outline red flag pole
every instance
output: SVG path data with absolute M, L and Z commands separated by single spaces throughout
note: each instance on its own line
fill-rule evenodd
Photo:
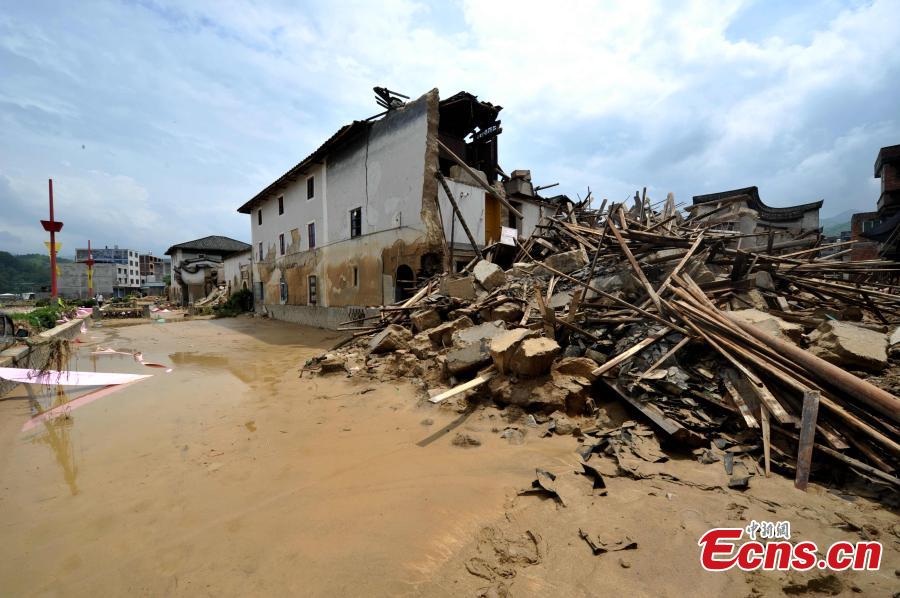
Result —
M 49 179 L 49 206 L 50 220 L 41 220 L 44 230 L 50 232 L 50 257 L 51 279 L 51 296 L 55 299 L 58 295 L 57 281 L 56 258 L 55 233 L 59 232 L 63 226 L 62 222 L 55 221 L 54 216 L 53 191 L 53 184 L 52 179 Z
M 92 257 L 91 248 L 91 242 L 92 241 L 88 240 L 88 258 L 85 262 L 87 266 L 88 270 L 88 298 L 94 298 L 93 289 L 93 274 L 92 270 L 95 262 Z

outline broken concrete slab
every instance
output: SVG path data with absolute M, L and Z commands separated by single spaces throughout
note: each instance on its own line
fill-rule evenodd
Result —
M 760 291 L 754 288 L 742 293 L 736 293 L 733 304 L 737 306 L 737 309 L 742 309 L 748 306 L 760 310 L 768 310 L 768 305 Z
M 891 334 L 888 341 L 890 347 L 894 347 L 896 345 L 900 345 L 900 326 L 897 326 Z
M 435 309 L 429 308 L 418 310 L 412 313 L 410 319 L 414 329 L 419 332 L 433 328 L 441 324 L 442 322 L 440 315 Z
M 515 328 L 507 331 L 492 338 L 489 349 L 490 355 L 493 360 L 495 366 L 501 374 L 508 371 L 510 359 L 520 343 L 526 339 L 537 336 L 538 332 L 525 328 Z
M 327 353 L 317 362 L 321 373 L 345 372 L 346 371 L 344 359 L 339 355 L 331 353 Z
M 880 372 L 888 365 L 887 351 L 888 339 L 886 334 L 860 327 L 846 322 L 834 321 L 825 321 L 814 332 L 814 341 L 809 351 L 817 356 L 838 366 L 861 369 L 872 372 Z
M 628 294 L 643 288 L 641 284 L 630 271 L 623 271 L 619 273 L 594 277 L 590 282 L 590 286 L 607 293 L 614 293 L 618 291 Z M 588 290 L 585 295 L 586 300 L 594 299 L 600 295 L 592 290 Z
M 475 266 L 473 270 L 473 274 L 477 282 L 487 291 L 491 291 L 502 285 L 506 282 L 506 276 L 501 267 L 493 263 L 486 260 L 480 260 Z
M 788 322 L 778 317 L 754 308 L 731 311 L 732 315 L 747 323 L 755 326 L 777 338 L 798 344 L 801 340 L 804 332 L 803 326 L 794 323 Z
M 532 262 L 515 262 L 507 272 L 507 277 L 518 278 L 532 275 L 537 267 L 537 264 Z
M 462 329 L 474 326 L 474 324 L 468 316 L 462 316 L 451 321 L 443 323 L 435 327 L 428 330 L 427 334 L 432 343 L 438 346 L 449 346 L 451 339 L 453 333 Z
M 566 291 L 553 294 L 547 304 L 548 307 L 555 309 L 563 308 L 571 304 L 573 293 L 575 291 Z
M 595 381 L 597 377 L 593 374 L 593 370 L 597 368 L 597 363 L 592 359 L 585 357 L 565 357 L 552 365 L 552 372 L 579 378 L 585 382 L 583 383 L 589 384 Z
M 547 266 L 564 273 L 569 273 L 584 267 L 588 262 L 588 258 L 586 253 L 582 248 L 570 251 L 557 253 L 549 256 L 543 261 Z M 542 275 L 553 274 L 550 270 L 539 265 L 535 271 L 535 275 Z
M 445 357 L 445 366 L 449 374 L 455 376 L 475 371 L 491 362 L 491 357 L 489 351 L 485 350 L 485 346 L 481 343 L 472 343 L 465 346 L 451 350 Z
M 376 354 L 389 352 L 408 347 L 408 343 L 412 340 L 412 334 L 405 328 L 396 324 L 391 324 L 372 338 L 369 343 L 369 351 Z
M 578 429 L 578 425 L 563 413 L 554 413 L 551 417 L 551 428 L 556 435 L 571 435 Z
M 471 277 L 466 276 L 458 278 L 444 278 L 441 283 L 441 293 L 449 297 L 457 298 L 467 300 L 475 299 L 475 291 L 474 282 Z
M 524 312 L 518 303 L 510 301 L 493 308 L 490 313 L 490 320 L 497 320 L 509 323 L 518 323 L 521 319 Z
M 510 370 L 522 376 L 528 376 L 533 377 L 548 373 L 555 358 L 561 352 L 561 348 L 556 341 L 543 337 L 525 339 L 519 344 L 508 363 Z
M 897 327 L 890 336 L 888 342 L 889 348 L 889 352 L 890 356 L 895 358 L 900 356 L 900 327 Z
M 567 407 L 566 400 L 569 394 L 566 390 L 558 387 L 545 377 L 520 379 L 514 382 L 507 376 L 495 376 L 488 384 L 488 388 L 494 401 L 500 405 L 513 405 L 534 410 L 538 410 L 548 413 L 559 410 L 565 411 Z
M 760 270 L 755 273 L 755 284 L 757 288 L 766 290 L 775 291 L 776 289 L 773 278 L 769 272 L 764 270 Z
M 506 331 L 505 324 L 499 321 L 493 321 L 478 325 L 462 328 L 453 332 L 451 336 L 451 344 L 458 348 L 473 344 L 485 345 L 484 352 L 489 351 L 490 341 Z

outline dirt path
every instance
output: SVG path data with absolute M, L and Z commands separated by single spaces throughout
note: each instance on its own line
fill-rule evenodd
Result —
M 516 490 L 530 483 L 536 466 L 565 474 L 577 465 L 574 437 L 540 438 L 528 429 L 521 445 L 500 438 L 504 414 L 490 407 L 465 415 L 422 403 L 415 381 L 379 384 L 340 377 L 298 378 L 298 367 L 334 343 L 334 333 L 267 321 L 239 319 L 91 329 L 72 364 L 78 369 L 155 374 L 151 377 L 24 434 L 19 430 L 32 413 L 23 387 L 0 401 L 0 587 L 9 595 L 437 595 L 535 595 L 590 596 L 626 591 L 628 595 L 780 595 L 794 577 L 786 575 L 705 574 L 698 565 L 697 537 L 709 527 L 743 525 L 748 519 L 791 520 L 799 536 L 820 542 L 859 538 L 859 533 L 835 526 L 837 512 L 876 529 L 885 545 L 885 563 L 878 574 L 839 574 L 839 592 L 884 595 L 897 586 L 898 524 L 896 516 L 863 500 L 848 502 L 814 487 L 809 495 L 798 494 L 784 478 L 756 479 L 747 493 L 699 488 L 723 484 L 721 464 L 702 467 L 689 459 L 665 464 L 681 480 L 608 478 L 608 496 L 591 496 L 586 488 L 569 508 L 535 496 L 516 496 Z M 624 530 L 639 544 L 636 550 L 593 556 L 577 530 L 589 522 Z M 146 360 L 171 366 L 172 371 L 144 367 L 128 356 L 90 356 L 97 345 L 142 352 Z M 482 445 L 464 449 L 451 443 L 458 431 L 478 439 Z M 459 425 L 444 435 L 435 433 L 450 424 Z

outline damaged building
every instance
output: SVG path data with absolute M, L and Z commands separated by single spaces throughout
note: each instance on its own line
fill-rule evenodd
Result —
M 857 260 L 881 257 L 895 260 L 900 258 L 900 145 L 881 147 L 877 156 L 874 168 L 874 176 L 881 180 L 880 194 L 876 206 L 878 211 L 853 214 L 853 239 L 859 241 L 854 247 L 853 259 Z
M 193 304 L 203 299 L 221 287 L 227 295 L 241 288 L 249 288 L 250 278 L 251 249 L 248 243 L 222 236 L 208 236 L 202 238 L 174 245 L 167 249 L 166 255 L 171 256 L 172 270 L 169 292 L 169 300 L 184 306 Z
M 250 217 L 256 307 L 275 318 L 324 327 L 335 327 L 341 322 L 366 313 L 366 308 L 392 303 L 409 295 L 420 281 L 446 269 L 460 270 L 483 248 L 496 243 L 515 245 L 515 237 L 528 237 L 550 205 L 536 194 L 528 170 L 506 175 L 498 165 L 498 137 L 502 131 L 498 117 L 501 108 L 464 91 L 441 100 L 437 88 L 408 103 L 380 87 L 375 90 L 385 111 L 376 117 L 344 125 L 312 153 L 241 206 L 238 211 Z
M 745 188 L 694 196 L 690 209 L 692 217 L 716 224 L 716 231 L 734 231 L 742 236 L 736 241 L 738 248 L 750 250 L 760 248 L 781 249 L 814 245 L 820 236 L 819 211 L 824 202 L 820 201 L 783 207 L 767 206 L 760 198 L 758 188 L 753 186 Z

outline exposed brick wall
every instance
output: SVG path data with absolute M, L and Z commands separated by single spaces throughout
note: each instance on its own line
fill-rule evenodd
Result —
M 894 164 L 884 164 L 881 173 L 882 193 L 900 190 L 900 165 Z
M 864 222 L 878 218 L 878 212 L 862 212 L 853 214 L 851 218 L 851 239 L 855 240 L 860 238 L 860 235 L 863 231 Z
M 878 259 L 879 255 L 880 243 L 868 241 L 856 243 L 852 246 L 852 250 L 850 254 L 850 261 L 857 261 Z

